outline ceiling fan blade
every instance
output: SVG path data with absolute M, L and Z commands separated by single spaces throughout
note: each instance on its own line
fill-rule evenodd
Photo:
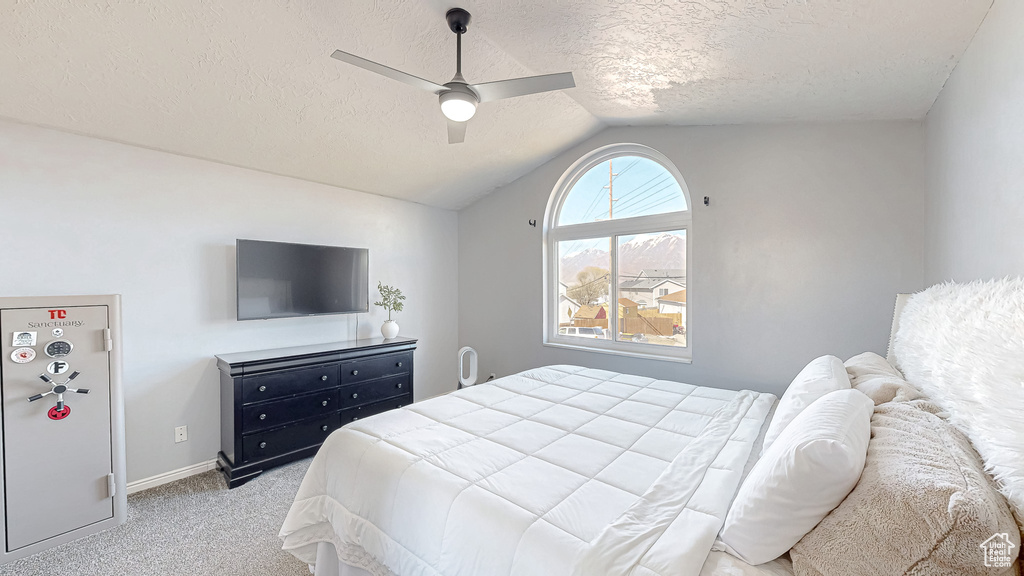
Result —
M 429 81 L 383 65 L 336 49 L 331 55 L 332 58 L 351 64 L 401 82 L 432 92 L 436 93 L 447 90 L 444 86 Z
M 463 143 L 465 139 L 466 127 L 467 122 L 457 122 L 450 120 L 447 121 L 448 131 L 448 144 Z
M 575 87 L 574 79 L 571 72 L 560 73 L 512 79 L 472 85 L 469 87 L 478 94 L 481 102 L 485 102 L 538 93 Z

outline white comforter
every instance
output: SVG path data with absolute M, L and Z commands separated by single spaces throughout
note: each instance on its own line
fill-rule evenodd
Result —
M 769 394 L 727 391 L 573 366 L 553 366 L 531 370 L 395 410 L 347 426 L 332 434 L 315 457 L 280 532 L 286 549 L 305 562 L 314 563 L 317 541 L 333 542 L 342 561 L 375 574 L 410 576 L 500 576 L 577 575 L 696 576 L 700 571 L 731 503 L 753 444 L 775 399 Z

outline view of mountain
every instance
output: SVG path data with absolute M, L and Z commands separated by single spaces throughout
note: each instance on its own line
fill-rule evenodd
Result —
M 685 240 L 680 235 L 668 233 L 640 235 L 622 245 L 619 254 L 620 276 L 634 276 L 644 269 L 657 268 L 686 268 Z M 570 286 L 576 283 L 576 275 L 587 266 L 594 266 L 605 269 L 610 267 L 609 251 L 593 248 L 589 248 L 566 256 L 560 260 L 559 279 L 565 284 Z

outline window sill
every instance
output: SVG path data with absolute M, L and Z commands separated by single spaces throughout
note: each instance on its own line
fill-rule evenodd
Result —
M 603 354 L 636 358 L 641 359 L 665 361 L 683 364 L 692 364 L 692 358 L 683 356 L 660 354 L 654 351 L 649 352 L 646 350 L 624 350 L 620 348 L 610 348 L 581 345 L 557 341 L 543 341 L 542 345 L 548 347 Z

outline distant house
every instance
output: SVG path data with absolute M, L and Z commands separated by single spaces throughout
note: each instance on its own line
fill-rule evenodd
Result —
M 576 312 L 572 321 L 572 326 L 583 327 L 589 327 L 608 328 L 608 312 L 605 304 L 600 305 L 582 305 Z
M 685 315 L 686 309 L 686 289 L 663 295 L 656 298 L 658 309 L 660 313 L 680 313 Z
M 569 324 L 572 320 L 576 311 L 580 308 L 580 304 L 571 298 L 567 296 L 568 286 L 563 282 L 559 282 L 559 292 L 557 305 L 558 311 L 559 325 Z
M 618 302 L 619 308 L 619 317 L 631 317 L 639 315 L 638 308 L 639 310 L 639 304 L 627 298 L 619 298 Z
M 633 301 L 643 307 L 652 307 L 656 305 L 656 299 L 685 289 L 685 271 L 681 269 L 644 269 L 633 279 L 625 280 L 620 283 L 620 295 Z
M 574 316 L 574 319 L 589 320 L 607 320 L 607 311 L 604 305 L 584 305 L 579 307 Z

